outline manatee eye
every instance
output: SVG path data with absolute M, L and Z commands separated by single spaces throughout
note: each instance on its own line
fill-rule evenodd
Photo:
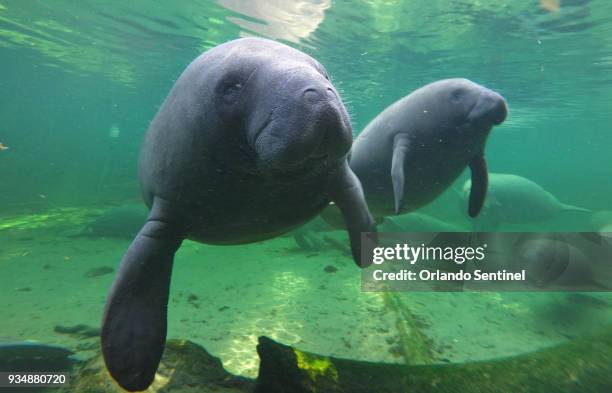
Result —
M 223 99 L 228 103 L 234 102 L 237 98 L 239 95 L 242 88 L 242 84 L 238 82 L 234 82 L 230 83 L 224 84 L 222 91 Z

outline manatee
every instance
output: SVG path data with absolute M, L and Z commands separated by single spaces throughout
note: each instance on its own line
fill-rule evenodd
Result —
M 466 232 L 468 229 L 439 219 L 435 217 L 422 213 L 414 212 L 413 213 L 405 214 L 398 216 L 386 217 L 382 224 L 378 225 L 378 231 L 383 232 Z
M 611 247 L 612 245 L 612 211 L 601 211 L 593 213 L 590 218 L 589 222 L 591 230 L 595 230 Z
M 608 227 L 612 226 L 612 211 L 597 211 L 592 214 L 589 221 L 592 229 L 597 230 Z
M 567 270 L 570 259 L 570 246 L 563 239 L 561 234 L 555 234 L 548 236 L 537 234 L 529 234 L 527 239 L 520 241 L 516 247 L 516 255 L 515 264 L 526 271 L 526 280 L 530 283 L 538 287 L 544 287 L 557 280 Z
M 516 224 L 528 224 L 537 223 L 552 218 L 562 212 L 574 211 L 589 213 L 588 209 L 563 203 L 559 201 L 556 197 L 536 183 L 524 177 L 512 174 L 498 173 L 490 173 L 489 178 L 489 190 L 482 214 L 479 220 L 495 227 L 501 223 Z M 467 179 L 463 186 L 462 195 L 463 199 L 467 198 L 468 191 L 471 187 L 471 181 Z
M 579 235 L 558 233 L 530 233 L 524 235 L 522 240 L 516 245 L 514 258 L 515 270 L 525 269 L 526 280 L 531 284 L 541 288 L 564 288 L 576 290 L 611 290 L 609 286 L 612 276 L 612 268 L 609 264 L 610 253 L 602 252 L 601 248 L 595 246 L 586 239 Z
M 298 247 L 302 250 L 308 252 L 318 252 L 325 249 L 325 240 L 319 235 L 323 232 L 329 231 L 331 229 L 327 223 L 319 217 L 289 233 L 294 239 Z
M 473 182 L 469 203 L 469 216 L 476 216 L 481 209 L 487 189 L 487 171 L 484 153 L 486 141 L 493 126 L 501 124 L 507 116 L 507 105 L 501 95 L 466 79 L 446 79 L 429 84 L 417 90 L 388 107 L 368 124 L 355 140 L 350 157 L 350 167 L 361 181 L 370 210 L 378 222 L 381 217 L 413 211 L 430 203 L 452 184 L 468 165 L 471 170 Z
M 106 365 L 111 375 L 124 388 L 131 391 L 144 390 L 153 381 L 165 344 L 167 325 L 167 303 L 174 255 L 184 239 L 219 245 L 243 244 L 272 238 L 298 227 L 314 217 L 332 201 L 342 209 L 349 234 L 353 257 L 358 263 L 360 255 L 360 233 L 375 231 L 375 224 L 368 210 L 360 183 L 349 167 L 347 158 L 352 142 L 352 130 L 346 110 L 324 67 L 305 53 L 273 41 L 257 38 L 244 38 L 222 44 L 207 51 L 194 60 L 178 79 L 150 125 L 144 140 L 139 161 L 139 179 L 144 200 L 150 211 L 147 220 L 124 255 L 109 293 L 102 320 L 101 343 Z
M 601 238 L 608 247 L 612 248 L 612 211 L 600 211 L 594 213 L 590 218 L 589 222 L 591 230 L 594 230 Z
M 100 216 L 95 218 L 92 222 L 88 223 L 82 231 L 77 236 L 111 237 L 132 239 L 139 231 L 148 216 L 148 212 L 146 207 L 140 204 L 128 204 L 111 208 L 103 212 Z

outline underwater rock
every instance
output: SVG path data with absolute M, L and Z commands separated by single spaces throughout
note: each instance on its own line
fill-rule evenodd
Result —
M 332 265 L 327 265 L 326 267 L 325 265 L 324 271 L 327 273 L 334 273 L 338 271 L 338 270 L 339 269 Z
M 40 343 L 33 341 L 26 341 L 4 338 L 0 338 L 0 371 L 4 372 L 11 371 L 69 371 L 75 361 L 71 357 L 74 353 L 70 350 L 59 346 Z
M 612 332 L 609 327 L 602 333 L 531 353 L 508 358 L 458 364 L 415 365 L 415 366 L 366 362 L 328 357 L 301 351 L 295 348 L 277 343 L 266 337 L 260 337 L 257 350 L 261 360 L 255 393 L 307 393 L 314 392 L 337 393 L 437 393 L 441 392 L 488 393 L 526 392 L 535 393 L 600 393 L 609 392 L 612 385 Z
M 242 393 L 252 392 L 254 381 L 228 373 L 222 366 L 221 361 L 196 344 L 185 340 L 169 340 L 166 344 L 165 350 L 153 383 L 145 392 L 168 393 Z M 61 393 L 120 393 L 125 392 L 110 376 L 106 369 L 101 353 L 80 365 L 74 372 L 69 386 Z
M 140 229 L 146 220 L 148 213 L 146 206 L 141 203 L 136 204 L 130 204 L 109 209 L 100 216 L 86 226 L 77 236 L 111 237 L 133 239 Z

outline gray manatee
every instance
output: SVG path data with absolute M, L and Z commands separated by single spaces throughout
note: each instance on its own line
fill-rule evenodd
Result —
M 590 241 L 592 240 L 573 233 L 526 233 L 514 248 L 514 256 L 515 271 L 525 269 L 526 280 L 533 285 L 540 288 L 566 288 L 576 290 L 610 290 L 609 286 L 612 276 L 612 267 L 609 262 L 610 252 Z
M 445 79 L 426 85 L 388 107 L 367 125 L 354 142 L 350 157 L 350 166 L 361 182 L 371 211 L 377 221 L 382 217 L 415 210 L 431 202 L 452 184 L 467 166 L 471 168 L 473 183 L 469 203 L 469 216 L 476 216 L 481 208 L 487 189 L 487 171 L 484 153 L 487 138 L 493 126 L 502 123 L 507 115 L 507 104 L 499 94 L 466 79 Z
M 493 173 L 489 174 L 489 190 L 480 219 L 496 227 L 499 223 L 518 224 L 527 224 L 540 222 L 551 218 L 560 213 L 568 211 L 589 212 L 589 210 L 560 202 L 556 197 L 536 183 L 524 177 L 512 174 Z M 471 187 L 471 181 L 467 179 L 462 188 L 462 196 L 465 200 Z
M 469 228 L 465 228 L 439 219 L 423 213 L 414 212 L 412 213 L 390 217 L 386 217 L 382 224 L 378 224 L 378 231 L 381 232 L 467 232 Z
M 608 245 L 608 247 L 612 248 L 612 211 L 600 211 L 594 213 L 590 218 L 590 224 L 591 230 L 593 230 L 599 234 L 604 242 Z
M 299 226 L 315 216 L 332 201 L 342 209 L 349 233 L 353 257 L 357 262 L 360 256 L 360 233 L 375 231 L 375 224 L 367 208 L 360 183 L 348 166 L 347 157 L 352 141 L 352 129 L 344 106 L 325 69 L 310 56 L 282 44 L 260 38 L 245 38 L 228 42 L 208 50 L 193 61 L 178 79 L 152 122 L 144 140 L 139 163 L 139 175 L 143 197 L 150 210 L 148 219 L 124 255 L 108 297 L 104 313 L 101 334 L 102 351 L 108 370 L 123 388 L 131 391 L 144 390 L 153 381 L 165 344 L 167 325 L 167 307 L 174 254 L 184 239 L 219 245 L 242 244 L 272 238 Z
M 91 222 L 87 224 L 83 230 L 77 236 L 85 236 L 106 237 L 127 238 L 132 239 L 139 231 L 148 216 L 147 208 L 141 203 L 137 204 L 128 204 L 111 208 L 105 211 Z

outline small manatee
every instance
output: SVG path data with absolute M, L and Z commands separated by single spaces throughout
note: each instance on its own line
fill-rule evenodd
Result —
M 389 106 L 368 124 L 356 139 L 351 151 L 350 166 L 362 183 L 367 202 L 377 222 L 383 217 L 413 211 L 430 203 L 447 189 L 468 166 L 471 171 L 473 181 L 468 206 L 469 215 L 473 217 L 479 213 L 487 191 L 487 170 L 485 158 L 485 145 L 492 128 L 505 120 L 508 112 L 506 101 L 501 95 L 485 87 L 463 78 L 455 78 L 436 81 L 420 88 Z
M 481 216 L 476 220 L 495 228 L 503 223 L 512 224 L 529 224 L 538 223 L 552 218 L 561 213 L 570 211 L 584 213 L 591 213 L 588 209 L 563 203 L 552 194 L 533 181 L 519 175 L 502 173 L 489 173 L 489 189 Z M 469 191 L 471 187 L 471 180 L 465 180 L 461 195 L 464 200 L 468 199 Z
M 137 234 L 146 220 L 148 215 L 148 209 L 142 204 L 128 204 L 109 209 L 104 212 L 85 227 L 78 236 L 109 237 L 131 239 Z

